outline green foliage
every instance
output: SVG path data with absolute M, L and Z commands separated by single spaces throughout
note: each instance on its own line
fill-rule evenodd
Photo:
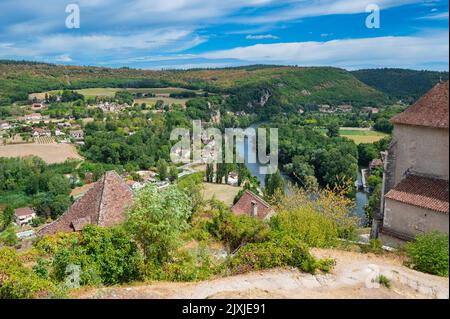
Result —
M 337 243 L 338 235 L 338 226 L 334 220 L 310 208 L 301 208 L 291 211 L 287 211 L 281 212 L 271 218 L 270 223 L 271 229 L 275 236 L 288 235 L 307 244 L 309 247 L 332 247 Z
M 331 138 L 338 137 L 339 137 L 339 133 L 340 127 L 338 123 L 336 122 L 332 122 L 326 126 L 327 132 L 327 136 Z
M 199 172 L 197 173 L 191 174 L 183 177 L 179 179 L 177 183 L 177 187 L 182 191 L 187 194 L 191 201 L 192 205 L 193 211 L 195 211 L 201 207 L 203 203 L 203 199 L 201 191 L 203 186 L 202 186 L 204 178 L 204 172 Z
M 37 213 L 45 217 L 50 217 L 55 218 L 65 211 L 71 203 L 69 195 L 71 188 L 70 182 L 63 174 L 73 171 L 73 163 L 69 162 L 57 165 L 47 165 L 44 161 L 37 157 L 29 157 L 25 158 L 0 158 L 0 199 L 4 200 L 8 199 L 9 206 L 14 208 L 32 205 L 36 208 Z
M 361 245 L 361 251 L 365 253 L 369 253 L 369 252 L 377 254 L 381 254 L 383 252 L 383 248 L 382 241 L 379 239 L 371 239 L 368 245 Z
M 19 241 L 17 236 L 16 235 L 15 227 L 11 225 L 4 230 L 4 231 L 0 233 L 0 242 L 7 246 L 13 247 L 18 244 Z
M 275 196 L 278 193 L 283 193 L 285 184 L 284 185 L 284 180 L 279 170 L 277 170 L 277 172 L 273 174 L 266 174 L 265 177 L 265 186 L 264 190 L 265 194 L 268 198 Z
M 178 189 L 176 186 L 171 185 L 162 192 L 159 192 L 154 186 L 147 186 L 138 193 L 134 204 L 128 215 L 128 219 L 126 225 L 130 233 L 141 246 L 147 261 L 153 261 L 157 266 L 169 259 L 171 253 L 179 246 L 180 242 L 179 238 L 181 233 L 190 227 L 187 222 L 191 215 L 192 209 L 190 201 L 186 194 Z
M 51 249 L 53 258 L 51 276 L 58 282 L 63 282 L 67 275 L 66 270 L 68 265 L 72 264 L 80 267 L 81 271 L 80 276 L 81 284 L 101 284 L 110 285 L 128 282 L 139 279 L 140 275 L 139 271 L 142 261 L 136 244 L 122 227 L 104 228 L 92 225 L 88 225 L 83 228 L 80 237 L 72 236 L 68 236 L 55 245 L 49 238 L 43 240 L 37 247 Z
M 158 172 L 159 177 L 161 181 L 164 181 L 168 176 L 168 166 L 167 162 L 163 159 L 160 159 L 157 164 Z
M 380 284 L 389 289 L 391 287 L 391 283 L 390 279 L 383 275 L 379 275 L 376 279 L 376 282 Z
M 78 92 L 68 90 L 64 90 L 61 94 L 61 102 L 71 102 L 79 100 L 84 100 L 84 96 L 83 95 L 78 93 Z
M 168 261 L 161 266 L 156 266 L 152 264 L 147 265 L 146 272 L 146 278 L 154 280 L 177 281 L 184 282 L 204 280 L 208 279 L 211 275 L 215 274 L 218 269 L 211 259 L 209 252 L 205 248 L 201 248 L 196 251 L 192 251 L 182 250 L 175 252 L 172 260 Z
M 448 72 L 421 71 L 402 69 L 395 69 L 384 68 L 380 69 L 369 69 L 353 71 L 352 74 L 361 81 L 383 92 L 395 101 L 402 100 L 407 103 L 413 102 L 423 95 L 442 79 L 443 80 L 449 80 Z
M 449 238 L 448 234 L 442 234 L 436 231 L 430 233 L 417 236 L 415 241 L 407 244 L 407 254 L 410 260 L 411 267 L 417 270 L 440 276 L 448 276 L 449 264 Z
M 15 214 L 13 207 L 8 205 L 1 213 L 0 220 L 0 231 L 2 231 L 6 229 L 14 220 Z
M 127 91 L 119 91 L 115 93 L 115 98 L 117 102 L 121 104 L 125 104 L 132 105 L 134 101 L 133 94 Z
M 322 270 L 329 271 L 333 263 L 331 260 L 326 260 L 320 262 L 310 255 L 308 246 L 299 240 L 286 236 L 274 240 L 258 243 L 248 244 L 239 249 L 236 255 L 230 258 L 228 265 L 231 272 L 235 274 L 244 273 L 250 271 L 289 266 L 298 268 L 304 272 L 314 273 L 318 270 Z
M 340 184 L 342 180 L 350 180 L 353 182 L 357 179 L 358 160 L 358 152 L 357 147 L 354 142 L 341 137 L 329 138 L 313 127 L 300 124 L 301 118 L 297 116 L 290 116 L 286 118 L 281 117 L 274 120 L 271 126 L 278 127 L 279 133 L 279 162 L 286 171 L 302 182 L 306 188 L 311 187 L 315 188 L 317 181 L 320 185 L 333 187 Z M 312 171 L 315 179 L 310 178 Z
M 380 153 L 377 148 L 374 144 L 364 143 L 362 143 L 357 146 L 358 148 L 358 161 L 359 165 L 364 166 L 368 166 L 369 164 L 373 159 L 380 158 Z
M 228 211 L 227 209 L 220 208 L 213 211 L 213 216 L 210 222 L 206 225 L 206 229 L 218 240 L 220 240 L 227 244 L 227 245 L 232 252 L 239 247 L 248 243 L 262 242 L 268 239 L 269 233 L 269 228 L 267 224 L 256 218 L 253 218 L 246 215 L 241 215 L 237 216 Z
M 25 267 L 17 254 L 13 249 L 7 248 L 0 248 L 0 299 L 18 299 L 41 298 L 48 298 L 53 296 L 56 290 L 54 285 L 49 281 L 42 278 L 33 271 Z
M 388 133 L 388 134 L 392 133 L 394 127 L 392 123 L 386 118 L 380 118 L 375 122 L 374 127 L 374 129 L 381 132 Z

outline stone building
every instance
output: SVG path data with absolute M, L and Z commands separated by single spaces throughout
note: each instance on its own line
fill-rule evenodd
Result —
M 245 215 L 261 219 L 262 220 L 267 220 L 271 218 L 275 212 L 271 206 L 261 198 L 249 190 L 245 190 L 244 194 L 241 197 L 231 209 L 233 214 L 238 215 Z
M 388 151 L 384 155 L 384 171 L 381 203 L 379 211 L 375 212 L 371 236 L 373 238 L 380 237 L 385 244 L 396 245 L 415 238 L 418 234 L 427 233 L 435 230 L 445 233 L 449 233 L 449 189 L 448 185 L 449 173 L 449 81 L 438 84 L 417 102 L 402 113 L 390 119 L 394 125 L 393 140 Z
M 51 235 L 60 232 L 67 232 L 80 231 L 86 224 L 94 224 L 104 227 L 114 226 L 124 221 L 126 209 L 132 205 L 133 201 L 133 194 L 130 188 L 115 171 L 108 172 L 87 191 L 82 197 L 75 201 L 71 207 L 61 216 L 57 220 L 42 228 L 37 235 Z

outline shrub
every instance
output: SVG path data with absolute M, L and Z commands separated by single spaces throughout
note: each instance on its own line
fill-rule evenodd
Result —
M 2 248 L 0 251 L 0 299 L 18 299 L 41 298 L 46 298 L 53 297 L 56 291 L 56 287 L 51 282 L 40 277 L 31 270 L 25 267 L 22 263 L 16 252 L 10 248 Z
M 237 216 L 226 210 L 215 210 L 213 213 L 213 218 L 206 226 L 208 230 L 216 239 L 224 241 L 228 246 L 231 251 L 233 251 L 239 247 L 247 243 L 254 243 L 261 242 L 268 239 L 269 235 L 269 226 L 261 220 L 244 215 Z
M 382 245 L 382 241 L 379 239 L 371 239 L 368 245 L 362 245 L 361 247 L 361 251 L 365 253 L 371 252 L 377 254 L 381 254 L 383 251 Z
M 271 268 L 288 266 L 295 267 L 306 272 L 313 273 L 317 270 L 329 271 L 334 262 L 330 260 L 317 260 L 310 254 L 308 246 L 297 239 L 285 235 L 284 237 L 261 243 L 254 243 L 245 245 L 238 251 L 236 255 L 230 258 L 228 262 L 228 267 L 232 273 L 242 273 L 255 270 L 267 269 Z
M 19 242 L 19 240 L 16 234 L 14 225 L 13 227 L 11 224 L 6 230 L 0 233 L 0 243 L 1 241 L 4 245 L 12 247 L 18 244 Z
M 309 208 L 304 208 L 291 211 L 284 211 L 273 217 L 270 222 L 271 230 L 277 233 L 287 234 L 305 243 L 311 247 L 330 247 L 336 244 L 338 236 L 338 228 L 336 223 L 332 219 Z
M 188 220 L 191 216 L 192 207 L 189 199 L 187 195 L 175 186 L 170 186 L 163 192 L 159 192 L 154 186 L 148 186 L 139 192 L 134 205 L 128 215 L 128 219 L 126 223 L 127 229 L 140 245 L 144 251 L 146 261 L 151 262 L 155 261 L 157 264 L 161 264 L 170 257 L 170 253 L 178 248 L 180 244 L 180 235 L 189 228 Z
M 410 264 L 414 269 L 431 274 L 442 276 L 448 276 L 449 260 L 449 236 L 437 232 L 434 232 L 417 236 L 415 242 L 409 243 L 407 245 L 407 254 L 410 260 Z
M 389 289 L 391 287 L 391 283 L 390 279 L 383 275 L 379 275 L 376 279 L 376 282 L 384 286 Z
M 81 236 L 71 236 L 65 237 L 58 242 L 52 245 L 38 244 L 52 252 L 53 257 L 51 277 L 59 282 L 63 282 L 66 278 L 68 265 L 75 265 L 80 267 L 80 285 L 91 284 L 104 284 L 109 285 L 129 282 L 140 278 L 141 257 L 136 244 L 122 227 L 108 228 L 103 228 L 92 225 L 84 226 Z
M 327 188 L 323 189 L 313 197 L 306 191 L 297 187 L 289 187 L 289 190 L 279 204 L 278 211 L 294 211 L 302 209 L 312 210 L 332 220 L 337 226 L 338 234 L 339 238 L 354 240 L 358 237 L 357 229 L 358 230 L 360 221 L 358 217 L 352 215 L 352 211 L 354 210 L 354 204 L 353 200 L 347 197 L 349 187 L 347 186 L 341 189 L 337 187 L 330 189 Z M 348 184 L 343 182 L 346 186 Z
M 189 251 L 183 250 L 176 253 L 172 260 L 165 263 L 156 271 L 157 277 L 152 279 L 175 281 L 179 281 L 183 282 L 188 281 L 194 281 L 205 280 L 211 277 L 215 273 L 216 269 L 215 265 L 212 262 L 208 251 L 204 249 L 200 249 L 197 251 Z

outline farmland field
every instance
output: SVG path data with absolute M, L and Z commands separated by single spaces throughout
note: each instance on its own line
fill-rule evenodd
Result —
M 78 154 L 76 149 L 73 145 L 65 144 L 55 144 L 40 144 L 6 145 L 0 146 L 0 157 L 23 157 L 33 155 L 37 156 L 41 158 L 49 164 L 62 163 L 69 159 L 82 159 L 82 157 Z
M 353 141 L 357 144 L 366 143 L 373 143 L 378 141 L 389 135 L 384 133 L 373 130 L 369 128 L 361 128 L 341 127 L 339 133 L 340 131 L 340 136 L 345 137 Z M 327 130 L 323 128 L 317 129 L 324 134 L 326 134 Z
M 357 144 L 366 143 L 373 143 L 378 141 L 389 135 L 384 133 L 367 129 L 367 130 L 356 129 L 348 128 L 342 129 L 341 127 L 340 132 L 340 136 L 348 138 L 352 140 Z
M 164 103 L 169 105 L 174 104 L 179 104 L 185 106 L 188 99 L 178 99 L 167 97 L 161 97 L 157 96 L 159 97 L 149 98 L 141 98 L 135 99 L 135 103 L 139 103 L 140 104 L 145 103 L 150 106 L 154 106 L 158 100 L 162 100 Z
M 233 206 L 233 201 L 238 192 L 242 189 L 242 187 L 238 187 L 222 184 L 207 183 L 203 183 L 202 195 L 206 199 L 210 199 L 214 198 L 223 202 L 229 206 Z
M 191 92 L 195 92 L 201 94 L 204 92 L 200 90 L 196 91 L 187 89 L 171 87 L 164 88 L 126 88 L 128 89 L 120 88 L 93 88 L 74 90 L 77 92 L 87 97 L 103 96 L 104 97 L 113 97 L 116 92 L 126 90 L 133 93 L 153 93 L 157 95 L 161 95 L 163 97 L 169 97 L 169 93 Z M 51 94 L 55 94 L 61 91 L 58 90 L 45 92 L 35 93 L 30 94 L 30 98 L 35 97 L 39 99 L 43 99 L 46 93 Z

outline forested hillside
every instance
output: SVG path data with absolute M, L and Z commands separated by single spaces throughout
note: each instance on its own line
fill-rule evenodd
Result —
M 273 66 L 255 66 L 235 68 L 160 71 L 138 70 L 125 68 L 113 69 L 93 67 L 61 66 L 47 64 L 23 62 L 0 61 L 0 105 L 7 105 L 14 102 L 27 100 L 29 93 L 68 88 L 73 89 L 107 87 L 163 87 L 172 86 L 193 89 L 202 89 L 208 92 L 230 95 L 229 103 L 232 109 L 258 113 L 263 112 L 284 111 L 297 110 L 299 106 L 311 103 L 324 104 L 335 104 L 350 103 L 355 106 L 382 105 L 388 102 L 387 97 L 382 93 L 359 81 L 349 72 L 342 69 L 323 67 L 306 68 Z
M 380 90 L 394 100 L 402 100 L 407 103 L 412 103 L 427 92 L 429 90 L 440 80 L 448 80 L 449 76 L 448 72 L 422 71 L 403 69 L 394 69 L 385 68 L 381 69 L 365 69 L 351 72 L 353 75 L 361 81 L 368 85 Z

